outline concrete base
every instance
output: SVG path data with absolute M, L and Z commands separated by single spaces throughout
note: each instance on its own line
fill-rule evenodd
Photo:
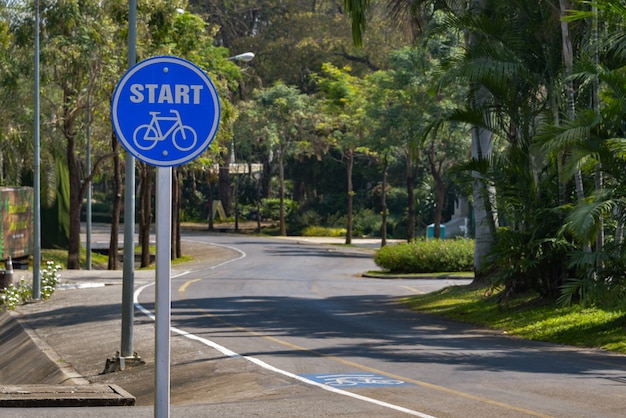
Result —
M 116 355 L 111 358 L 106 360 L 105 368 L 101 374 L 112 373 L 139 366 L 147 364 L 136 353 L 130 357 L 121 357 L 117 351 Z

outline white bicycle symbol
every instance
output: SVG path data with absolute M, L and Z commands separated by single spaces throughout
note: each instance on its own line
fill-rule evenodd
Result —
M 187 151 L 191 149 L 196 145 L 197 139 L 197 133 L 193 128 L 187 125 L 183 125 L 179 112 L 175 110 L 169 110 L 175 116 L 158 116 L 162 112 L 149 112 L 152 118 L 150 123 L 138 126 L 134 132 L 133 139 L 135 146 L 140 149 L 146 151 L 155 147 L 159 141 L 165 140 L 171 135 L 173 145 L 180 151 Z M 164 134 L 160 125 L 160 121 L 174 121 L 174 123 Z
M 384 376 L 372 375 L 353 375 L 347 374 L 345 375 L 331 375 L 323 376 L 325 384 L 336 387 L 364 385 L 402 385 L 406 383 L 404 381 L 388 378 Z

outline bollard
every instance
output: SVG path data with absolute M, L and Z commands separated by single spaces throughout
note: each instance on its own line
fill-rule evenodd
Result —
M 13 280 L 13 274 L 14 274 L 13 270 L 13 266 L 11 257 L 9 257 L 5 262 L 5 286 L 7 287 L 11 284 L 15 284 Z

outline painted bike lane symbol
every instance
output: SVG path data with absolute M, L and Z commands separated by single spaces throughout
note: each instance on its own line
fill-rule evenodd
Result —
M 162 112 L 148 112 L 151 116 L 151 121 L 147 124 L 143 124 L 137 127 L 133 134 L 133 139 L 135 146 L 139 149 L 146 151 L 155 147 L 159 141 L 163 141 L 170 137 L 173 145 L 180 151 L 187 151 L 193 148 L 197 142 L 197 132 L 190 126 L 184 125 L 178 111 L 171 109 L 169 113 L 175 116 L 159 116 Z M 161 122 L 174 122 L 164 134 Z
M 377 386 L 400 386 L 411 385 L 410 383 L 400 380 L 381 375 L 368 373 L 344 373 L 342 374 L 311 374 L 299 375 L 314 381 L 330 386 L 339 388 Z

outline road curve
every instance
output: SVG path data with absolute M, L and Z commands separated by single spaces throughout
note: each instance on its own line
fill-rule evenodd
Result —
M 244 357 L 255 364 L 318 388 L 328 388 L 328 403 L 336 402 L 340 412 L 343 395 L 372 404 L 372 414 L 380 415 L 381 407 L 392 416 L 413 415 L 427 417 L 592 417 L 621 417 L 626 403 L 624 392 L 626 377 L 625 357 L 594 350 L 584 350 L 526 341 L 409 311 L 399 301 L 401 297 L 463 282 L 446 280 L 392 280 L 364 278 L 359 273 L 375 268 L 370 252 L 360 249 L 305 244 L 279 239 L 236 236 L 194 236 L 193 240 L 237 249 L 239 258 L 210 269 L 198 269 L 172 279 L 172 325 L 177 332 L 220 351 L 226 356 Z M 138 296 L 138 302 L 148 311 L 152 309 L 153 291 L 148 287 Z

